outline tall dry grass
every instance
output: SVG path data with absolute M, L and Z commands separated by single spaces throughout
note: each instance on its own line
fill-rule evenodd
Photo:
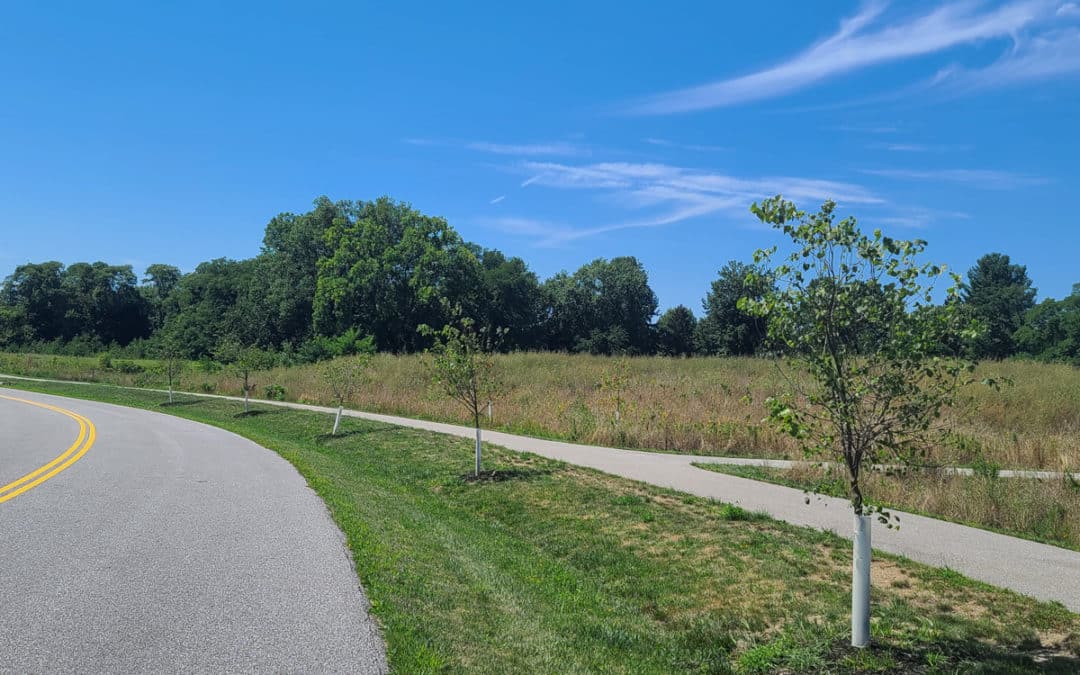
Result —
M 494 404 L 490 426 L 512 432 L 565 439 L 584 443 L 693 453 L 798 458 L 796 444 L 762 425 L 764 399 L 783 390 L 783 379 L 770 361 L 756 358 L 679 358 L 645 357 L 622 360 L 609 357 L 539 353 L 520 353 L 497 357 L 507 390 Z M 978 384 L 965 391 L 966 402 L 947 414 L 957 442 L 934 448 L 927 460 L 941 464 L 995 463 L 1005 468 L 1032 468 L 1063 471 L 1080 471 L 1080 369 L 1070 366 L 1016 361 L 980 364 L 977 377 L 1006 377 L 1014 383 L 997 391 Z M 349 400 L 351 408 L 468 424 L 466 412 L 431 388 L 419 356 L 381 355 L 375 357 L 368 379 Z M 135 369 L 122 363 L 106 370 L 97 359 L 0 353 L 0 373 L 160 387 L 162 379 L 151 363 L 137 363 L 145 372 L 120 372 Z M 286 400 L 329 404 L 332 398 L 315 365 L 271 369 L 256 376 L 258 395 L 268 384 L 283 387 Z M 224 371 L 208 372 L 190 363 L 181 378 L 181 389 L 240 394 L 240 380 Z M 604 386 L 620 368 L 625 368 L 625 388 Z

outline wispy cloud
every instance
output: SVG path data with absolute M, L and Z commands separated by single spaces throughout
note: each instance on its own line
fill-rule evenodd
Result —
M 599 233 L 603 228 L 580 229 L 558 222 L 533 218 L 515 217 L 511 216 L 498 218 L 480 218 L 481 224 L 507 233 L 531 239 L 535 246 L 546 248 L 561 246 L 590 235 Z
M 504 195 L 499 195 L 489 201 L 489 204 L 493 204 L 491 205 L 497 204 L 505 200 L 506 196 Z
M 721 152 L 728 151 L 731 149 L 723 146 L 703 144 L 689 144 L 672 141 L 665 139 L 651 137 L 642 139 L 647 144 L 664 147 L 668 147 L 699 152 Z
M 952 66 L 941 71 L 929 81 L 929 86 L 947 88 L 950 95 L 1007 86 L 1021 83 L 1038 81 L 1080 72 L 1080 28 L 1070 27 L 1030 38 L 1018 39 L 1014 49 L 986 67 L 974 69 Z
M 970 219 L 970 214 L 964 212 L 927 209 L 916 209 L 902 210 L 892 214 L 865 219 L 875 225 L 883 225 L 914 229 L 923 229 L 946 221 L 965 220 Z
M 901 130 L 896 126 L 882 125 L 874 126 L 840 125 L 831 128 L 830 130 L 840 131 L 854 133 L 879 134 L 892 134 Z
M 555 230 L 569 229 L 562 225 L 534 218 L 508 216 L 495 218 L 483 218 L 479 220 L 486 225 L 491 226 L 511 234 L 534 236 L 541 236 L 546 235 Z
M 961 2 L 942 6 L 929 12 L 886 25 L 880 25 L 887 3 L 877 1 L 868 3 L 854 16 L 844 20 L 834 34 L 779 65 L 742 76 L 659 94 L 630 106 L 630 112 L 641 114 L 668 114 L 708 109 L 777 97 L 846 73 L 876 65 L 939 52 L 956 47 L 996 39 L 1017 39 L 1022 30 L 1062 17 L 1056 15 L 1065 6 L 1053 0 L 1014 0 L 993 8 L 977 2 Z
M 549 162 L 526 161 L 518 168 L 529 176 L 522 183 L 522 187 L 545 187 L 554 189 L 595 191 L 632 214 L 592 227 L 582 228 L 527 219 L 502 219 L 497 225 L 519 234 L 534 237 L 539 245 L 557 245 L 607 232 L 626 229 L 657 227 L 715 214 L 727 214 L 745 218 L 751 202 L 779 193 L 797 201 L 816 202 L 833 199 L 843 204 L 883 204 L 884 200 L 859 185 L 828 180 L 793 177 L 744 178 L 665 164 L 612 162 L 577 165 Z
M 945 145 L 918 143 L 907 143 L 896 142 L 892 143 L 875 143 L 865 146 L 869 149 L 905 153 L 938 153 L 969 149 L 969 146 L 959 145 Z
M 883 200 L 858 185 L 827 180 L 790 177 L 766 177 L 749 179 L 656 163 L 635 163 L 615 162 L 575 165 L 546 162 L 525 162 L 522 167 L 533 175 L 522 183 L 522 187 L 535 184 L 563 188 L 620 189 L 637 195 L 646 189 L 664 189 L 737 198 L 747 206 L 754 200 L 778 193 L 782 193 L 794 199 L 829 200 L 851 203 L 879 203 Z
M 516 144 L 506 144 L 478 141 L 466 143 L 464 147 L 471 150 L 503 155 L 526 156 L 552 155 L 559 156 L 577 156 L 589 154 L 588 150 L 576 144 L 561 141 L 542 143 Z
M 995 170 L 977 169 L 944 169 L 922 170 L 892 169 L 863 169 L 863 173 L 882 177 L 905 180 L 959 183 L 983 189 L 1014 189 L 1020 187 L 1045 183 L 1045 179 L 1040 177 Z
M 589 148 L 579 144 L 562 141 L 531 143 L 500 143 L 488 141 L 472 141 L 446 140 L 419 138 L 404 138 L 403 142 L 411 145 L 441 147 L 455 147 L 480 152 L 521 157 L 546 156 L 586 156 L 591 154 Z
M 891 143 L 878 146 L 884 149 L 895 152 L 926 152 L 930 150 L 930 147 L 922 144 L 906 143 Z

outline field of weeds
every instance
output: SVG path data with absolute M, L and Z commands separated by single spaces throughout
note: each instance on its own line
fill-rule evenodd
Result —
M 506 392 L 493 404 L 489 427 L 512 432 L 600 445 L 713 455 L 801 458 L 795 443 L 762 425 L 764 399 L 783 390 L 783 379 L 771 361 L 757 358 L 618 358 L 544 353 L 519 353 L 497 357 Z M 997 391 L 978 384 L 965 391 L 965 403 L 948 414 L 954 441 L 934 449 L 927 461 L 938 464 L 976 465 L 1068 471 L 1080 471 L 1080 368 L 1023 361 L 982 363 L 976 377 L 1006 378 L 1013 383 Z M 377 356 L 366 380 L 347 404 L 353 408 L 451 422 L 468 423 L 462 408 L 432 390 L 419 356 L 382 355 Z M 112 361 L 101 358 L 0 354 L 0 373 L 140 386 L 164 387 L 160 366 L 152 361 Z M 316 364 L 277 368 L 257 374 L 255 395 L 311 403 L 330 403 L 332 398 Z M 199 393 L 241 394 L 240 378 L 212 365 L 190 363 L 181 375 L 179 388 Z

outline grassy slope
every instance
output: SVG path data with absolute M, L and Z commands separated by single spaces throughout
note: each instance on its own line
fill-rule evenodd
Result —
M 863 492 L 882 506 L 931 516 L 1080 551 L 1080 484 L 1067 478 L 1059 480 L 1005 479 L 984 475 L 966 477 L 937 475 L 932 472 L 914 472 L 904 475 L 870 473 L 862 476 Z M 697 463 L 698 468 L 780 484 L 826 495 L 845 498 L 849 496 L 846 479 L 835 470 L 828 471 L 818 467 L 804 467 L 789 469 Z
M 615 392 L 598 385 L 616 367 L 615 359 L 582 355 L 521 353 L 499 357 L 498 361 L 509 391 L 495 403 L 494 426 L 512 432 L 604 445 L 712 454 L 783 457 L 799 456 L 791 440 L 762 427 L 763 399 L 782 390 L 784 383 L 769 360 L 747 358 L 711 358 L 677 359 L 654 357 L 629 359 L 625 365 L 630 385 L 619 395 L 626 401 L 619 424 L 614 423 Z M 962 440 L 958 447 L 939 448 L 930 459 L 943 464 L 967 464 L 981 460 L 1012 468 L 1078 470 L 1080 460 L 1080 368 L 1018 361 L 982 364 L 978 376 L 1008 377 L 1016 384 L 999 392 L 980 386 L 970 388 L 971 403 L 954 412 L 952 421 Z M 416 356 L 378 355 L 370 382 L 356 392 L 349 403 L 354 408 L 452 422 L 465 422 L 460 410 L 445 398 L 429 395 L 429 383 Z M 162 387 L 160 374 L 120 372 L 128 364 L 115 361 L 113 369 L 102 369 L 99 359 L 6 354 L 0 353 L 0 373 Z M 275 369 L 256 376 L 258 396 L 269 383 L 282 386 L 287 400 L 328 403 L 331 398 L 314 365 Z M 239 381 L 224 372 L 206 372 L 190 363 L 180 382 L 190 390 L 239 394 Z
M 327 504 L 344 533 L 388 643 L 392 666 L 399 672 L 704 672 L 802 670 L 901 672 L 973 670 L 1027 672 L 1033 668 L 1072 673 L 1080 664 L 1080 617 L 1055 604 L 1040 603 L 914 563 L 880 555 L 874 564 L 874 649 L 855 653 L 846 648 L 850 545 L 830 535 L 788 526 L 734 508 L 543 459 L 493 448 L 486 454 L 495 476 L 476 483 L 460 477 L 470 467 L 470 442 L 347 418 L 341 436 L 327 439 L 328 416 L 274 408 L 243 417 L 238 403 L 194 399 L 162 408 L 160 395 L 98 387 L 20 384 L 29 389 L 159 410 L 230 429 L 272 449 L 293 463 Z

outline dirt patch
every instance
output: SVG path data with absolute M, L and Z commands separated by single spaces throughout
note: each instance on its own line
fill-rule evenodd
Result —
M 1080 634 L 1074 632 L 1046 631 L 1040 631 L 1038 637 L 1043 648 L 1036 657 L 1036 661 L 1040 660 L 1039 656 L 1044 656 L 1043 660 L 1057 656 L 1062 656 L 1080 658 Z
M 871 564 L 871 586 L 879 588 L 888 589 L 906 598 L 910 598 L 916 594 L 913 588 L 911 577 L 894 562 L 889 560 L 874 560 Z

